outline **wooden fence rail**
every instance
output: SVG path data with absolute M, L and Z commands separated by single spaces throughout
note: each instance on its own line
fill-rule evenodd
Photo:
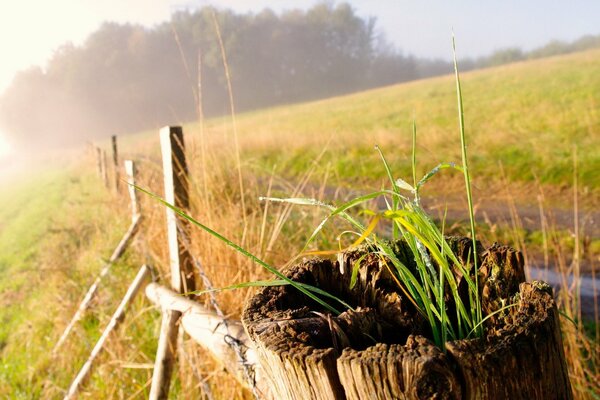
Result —
M 164 312 L 169 311 L 180 313 L 181 317 L 180 323 L 185 332 L 197 343 L 210 352 L 213 357 L 237 379 L 239 383 L 252 391 L 252 387 L 244 375 L 243 368 L 251 368 L 254 372 L 256 387 L 262 398 L 270 398 L 270 392 L 257 359 L 253 346 L 239 320 L 224 319 L 211 310 L 200 304 L 183 296 L 168 288 L 155 283 L 149 283 L 145 291 L 147 297 Z M 236 340 L 245 349 L 246 366 L 241 366 L 234 349 L 228 343 L 232 340 Z

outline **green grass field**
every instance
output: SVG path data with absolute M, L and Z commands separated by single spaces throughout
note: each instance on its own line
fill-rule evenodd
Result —
M 282 107 L 240 115 L 237 119 L 242 155 L 248 165 L 256 165 L 269 171 L 275 164 L 282 175 L 301 175 L 326 145 L 322 164 L 331 166 L 332 175 L 347 183 L 375 182 L 385 176 L 373 145 L 379 144 L 402 174 L 408 176 L 410 172 L 411 125 L 414 117 L 418 127 L 418 159 L 423 172 L 441 161 L 459 161 L 460 154 L 454 80 L 452 76 L 424 80 L 311 103 Z M 573 147 L 577 146 L 581 184 L 597 194 L 600 165 L 600 154 L 597 150 L 600 128 L 600 50 L 522 63 L 463 74 L 463 87 L 466 128 L 470 143 L 469 150 L 473 160 L 472 170 L 476 178 L 485 182 L 498 180 L 498 163 L 502 163 L 510 181 L 530 183 L 536 175 L 544 183 L 556 185 L 571 185 Z M 232 135 L 229 120 L 225 118 L 207 123 L 207 136 L 218 143 Z M 197 126 L 190 125 L 187 131 L 197 131 Z
M 128 221 L 115 211 L 117 204 L 123 203 L 113 199 L 96 177 L 70 167 L 64 166 L 36 172 L 36 176 L 11 183 L 10 190 L 1 192 L 0 201 L 0 398 L 37 398 L 60 397 L 56 387 L 67 385 L 89 349 L 90 344 L 99 337 L 99 330 L 118 302 L 125 282 L 135 274 L 132 265 L 133 259 L 126 257 L 123 264 L 117 264 L 114 268 L 115 272 L 98 298 L 94 312 L 87 315 L 82 322 L 82 326 L 65 346 L 58 359 L 52 360 L 50 354 L 56 340 L 81 298 L 127 227 Z
M 252 112 L 236 116 L 247 210 L 241 210 L 232 124 L 228 117 L 206 121 L 202 133 L 199 123 L 184 124 L 191 172 L 193 215 L 236 240 L 245 241 L 247 246 L 277 266 L 294 255 L 323 215 L 296 209 L 288 215 L 275 205 L 267 210 L 256 198 L 269 193 L 291 195 L 308 170 L 313 170 L 300 194 L 328 199 L 336 197 L 335 189 L 378 189 L 387 177 L 374 145 L 380 145 L 398 176 L 410 178 L 411 129 L 414 118 L 418 126 L 417 161 L 420 176 L 442 161 L 461 161 L 454 78 L 447 76 L 319 101 Z M 55 361 L 48 354 L 77 305 L 130 222 L 126 198 L 108 192 L 94 173 L 94 160 L 82 157 L 77 167 L 55 168 L 10 186 L 0 192 L 0 398 L 60 398 L 81 365 L 142 261 L 151 260 L 163 275 L 167 269 L 163 208 L 144 197 L 144 251 L 132 251 L 113 270 L 94 306 Z M 541 253 L 547 232 L 511 226 L 506 195 L 519 205 L 537 206 L 540 190 L 545 191 L 548 209 L 573 215 L 573 155 L 576 147 L 580 205 L 582 212 L 594 212 L 600 204 L 600 50 L 469 72 L 462 76 L 466 126 L 476 203 L 484 198 L 499 200 L 506 225 L 483 224 L 486 239 L 496 239 L 518 246 L 522 240 Z M 113 338 L 85 390 L 89 398 L 146 398 L 159 322 L 158 315 L 140 295 L 120 332 Z M 192 238 L 217 287 L 266 276 L 258 268 L 232 254 L 197 231 Z M 121 157 L 139 160 L 140 185 L 162 194 L 157 131 L 120 137 Z M 247 396 L 210 363 L 196 366 L 221 398 L 243 398 Z M 434 179 L 427 196 L 444 198 L 463 194 L 462 175 L 446 171 Z M 197 382 L 188 367 L 183 367 L 174 384 L 174 393 L 185 399 Z M 227 312 L 238 315 L 246 290 L 219 294 Z M 598 237 L 591 237 L 589 258 L 598 261 Z M 565 243 L 574 242 L 568 227 L 560 227 Z M 320 239 L 321 245 L 334 246 L 329 237 Z M 241 213 L 248 215 L 248 226 L 242 226 Z M 568 243 L 562 251 L 573 252 L 574 245 Z M 279 227 L 277 220 L 283 215 L 286 222 Z

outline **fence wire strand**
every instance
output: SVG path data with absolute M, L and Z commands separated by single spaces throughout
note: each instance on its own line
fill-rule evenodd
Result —
M 198 274 L 202 280 L 204 288 L 208 291 L 209 301 L 216 313 L 222 321 L 222 324 L 228 333 L 224 336 L 224 341 L 228 346 L 234 350 L 239 364 L 246 380 L 250 385 L 252 393 L 255 399 L 260 399 L 259 393 L 256 384 L 254 365 L 248 362 L 245 354 L 247 346 L 239 340 L 230 334 L 228 317 L 226 317 L 218 303 L 211 280 L 207 275 L 199 259 L 193 255 L 187 232 L 181 225 L 179 218 L 177 221 L 177 228 L 179 232 L 183 246 L 188 253 Z

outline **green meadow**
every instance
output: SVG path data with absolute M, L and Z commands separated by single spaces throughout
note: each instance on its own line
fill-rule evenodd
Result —
M 423 173 L 443 161 L 460 161 L 460 152 L 454 78 L 449 76 L 408 83 L 315 102 L 281 107 L 244 114 L 237 117 L 237 127 L 242 155 L 246 165 L 269 170 L 275 165 L 279 173 L 286 176 L 300 176 L 325 148 L 320 164 L 331 169 L 331 174 L 343 184 L 375 183 L 385 175 L 373 146 L 379 144 L 402 176 L 409 176 L 412 121 L 417 123 L 418 162 Z M 499 164 L 503 166 L 508 181 L 529 184 L 537 177 L 543 184 L 559 186 L 571 185 L 573 177 L 573 150 L 577 147 L 578 171 L 581 185 L 598 194 L 600 154 L 597 150 L 600 128 L 600 50 L 514 64 L 462 74 L 465 120 L 474 177 L 481 182 L 498 183 L 501 179 Z M 207 138 L 219 144 L 233 132 L 229 118 L 207 121 L 205 129 Z M 187 131 L 197 133 L 197 124 L 186 125 Z

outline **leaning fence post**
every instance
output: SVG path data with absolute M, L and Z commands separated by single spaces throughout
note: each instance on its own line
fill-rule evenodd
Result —
M 99 287 L 100 283 L 104 276 L 108 274 L 115 261 L 123 254 L 132 238 L 138 229 L 142 218 L 141 211 L 137 199 L 135 188 L 129 185 L 131 201 L 132 222 L 128 230 L 124 235 L 108 261 L 101 270 L 99 275 L 90 287 L 71 320 L 63 332 L 52 351 L 53 356 L 56 355 L 58 350 L 67 338 L 77 322 L 79 321 L 91 303 Z M 127 159 L 125 166 L 128 182 L 132 185 L 135 183 L 135 169 L 133 161 Z M 104 153 L 100 148 L 96 147 L 96 152 L 99 160 L 103 159 L 102 154 Z M 105 171 L 101 169 L 100 172 Z
M 113 134 L 111 138 L 112 146 L 113 165 L 114 169 L 114 179 L 115 191 L 119 193 L 119 170 L 118 159 L 117 140 L 117 136 Z
M 160 130 L 160 139 L 163 162 L 163 168 L 165 191 L 165 201 L 185 211 L 189 208 L 188 173 L 184 149 L 183 131 L 181 127 L 165 127 Z M 181 293 L 195 290 L 195 286 L 191 256 L 185 245 L 186 239 L 181 236 L 187 232 L 188 225 L 186 220 L 176 215 L 173 210 L 167 207 L 166 212 L 172 290 Z M 150 396 L 151 400 L 168 398 L 169 387 L 177 345 L 177 322 L 181 315 L 180 311 L 164 311 L 161 329 L 153 374 Z
M 97 291 L 102 280 L 109 272 L 112 266 L 121 256 L 125 251 L 129 243 L 139 227 L 142 216 L 139 213 L 134 219 L 128 230 L 123 237 L 113 252 L 108 262 L 104 265 L 99 274 L 93 283 L 89 288 L 74 315 L 58 340 L 52 351 L 52 356 L 56 355 L 59 348 L 60 348 L 67 338 L 77 322 L 81 319 L 84 313 L 90 305 Z
M 121 302 L 117 308 L 107 326 L 93 348 L 88 358 L 71 384 L 64 399 L 66 400 L 74 398 L 80 387 L 92 371 L 92 367 L 95 360 L 101 352 L 109 336 L 118 326 L 123 321 L 126 310 L 129 304 L 140 290 L 145 281 L 149 279 L 151 275 L 149 266 L 143 265 L 130 285 Z
M 140 213 L 140 208 L 137 196 L 137 192 L 134 186 L 135 184 L 135 178 L 136 170 L 134 162 L 131 160 L 125 160 L 124 164 L 127 180 L 131 206 L 132 220 L 134 220 Z

